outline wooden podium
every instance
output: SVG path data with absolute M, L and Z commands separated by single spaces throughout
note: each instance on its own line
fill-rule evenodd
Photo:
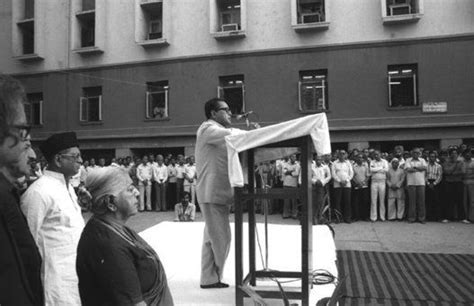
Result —
M 298 147 L 301 153 L 300 163 L 301 161 L 302 181 L 300 187 L 292 189 L 275 188 L 266 190 L 254 188 L 255 176 L 254 170 L 255 160 L 255 148 L 247 150 L 248 154 L 248 189 L 235 187 L 235 251 L 236 305 L 243 305 L 245 297 L 250 297 L 254 292 L 263 299 L 267 298 L 282 299 L 281 291 L 258 290 L 258 278 L 282 278 L 301 279 L 301 291 L 288 291 L 284 293 L 288 299 L 298 299 L 302 301 L 302 305 L 309 305 L 310 292 L 312 285 L 312 253 L 313 249 L 312 242 L 312 197 L 311 170 L 313 141 L 310 135 L 265 145 L 259 148 L 275 148 Z M 302 205 L 301 234 L 301 271 L 256 271 L 256 245 L 255 236 L 256 232 L 255 211 L 255 200 L 264 199 L 289 199 L 299 199 Z M 244 278 L 243 263 L 243 203 L 248 203 L 249 265 L 249 272 Z

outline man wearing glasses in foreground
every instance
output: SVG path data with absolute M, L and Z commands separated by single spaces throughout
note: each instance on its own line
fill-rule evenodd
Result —
M 29 160 L 36 157 L 34 152 L 31 148 L 30 137 L 23 106 L 25 99 L 25 92 L 19 82 L 5 75 L 0 75 L 0 305 L 43 305 L 43 290 L 40 277 L 41 265 L 41 258 L 25 219 L 20 210 L 19 203 L 19 192 L 15 184 L 17 179 L 29 173 Z
M 81 305 L 78 288 L 78 280 L 75 267 L 76 261 L 76 252 L 81 233 L 84 227 L 84 222 L 74 189 L 70 183 L 70 178 L 79 171 L 82 161 L 75 132 L 68 132 L 53 135 L 41 144 L 40 148 L 48 164 L 43 176 L 32 184 L 21 198 L 21 208 L 25 215 L 32 235 L 36 242 L 43 260 L 42 273 L 42 279 L 44 287 L 46 305 Z

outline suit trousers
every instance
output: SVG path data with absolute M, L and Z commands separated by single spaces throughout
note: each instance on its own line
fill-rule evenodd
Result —
M 158 211 L 165 211 L 167 210 L 166 193 L 166 183 L 160 184 L 155 182 L 154 184 L 155 188 L 155 201 L 156 205 L 155 210 Z
M 352 196 L 352 216 L 354 220 L 367 220 L 369 217 L 370 206 L 369 205 L 369 188 L 368 187 L 364 188 L 353 189 Z
M 345 187 L 335 187 L 334 190 L 334 208 L 342 214 L 344 222 L 351 222 L 352 218 L 351 203 L 351 188 Z
M 182 199 L 184 188 L 184 179 L 177 178 L 176 187 L 176 195 L 177 201 L 176 203 L 180 201 Z
M 377 199 L 378 201 L 378 206 L 379 218 L 383 221 L 385 221 L 385 212 L 386 214 L 385 205 L 386 181 L 372 181 L 371 186 L 371 202 L 370 217 L 371 221 L 377 221 Z
M 464 184 L 464 208 L 466 217 L 469 221 L 474 222 L 474 184 Z
M 147 185 L 139 184 L 139 190 L 140 194 L 139 201 L 139 210 L 142 211 L 146 208 L 146 210 L 151 210 L 151 185 L 149 184 Z M 146 200 L 146 205 L 145 203 Z
M 283 218 L 287 218 L 291 217 L 296 219 L 298 215 L 297 199 L 284 199 L 283 214 Z M 295 188 L 297 187 L 283 186 L 284 190 L 286 188 Z
M 201 203 L 201 210 L 205 223 L 202 248 L 201 265 L 201 272 L 200 285 L 208 285 L 213 284 L 222 280 L 225 262 L 229 253 L 231 241 L 231 231 L 229 217 L 230 206 L 226 205 L 210 203 Z
M 426 219 L 429 221 L 439 221 L 441 214 L 441 210 L 439 198 L 440 197 L 439 186 L 438 184 L 437 186 L 433 186 L 433 188 L 427 187 L 425 187 L 425 197 L 426 215 Z
M 318 223 L 318 221 L 321 215 L 321 210 L 324 204 L 324 197 L 326 193 L 326 190 L 324 186 L 319 186 L 313 185 L 313 194 L 312 192 L 313 198 L 313 216 L 312 221 L 313 219 L 313 225 L 319 224 Z
M 408 185 L 409 202 L 408 217 L 408 221 L 412 222 L 417 220 L 424 223 L 426 217 L 425 198 L 425 186 L 421 185 Z
M 465 218 L 463 206 L 463 182 L 444 182 L 442 192 L 442 214 L 441 219 L 457 220 L 461 220 Z

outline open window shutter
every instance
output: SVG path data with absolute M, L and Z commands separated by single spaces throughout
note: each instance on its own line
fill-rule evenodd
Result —
M 39 104 L 39 111 L 38 109 L 39 113 L 38 116 L 39 118 L 39 122 L 37 122 L 41 125 L 43 125 L 43 100 L 40 100 L 38 104 Z
M 245 113 L 246 109 L 245 96 L 245 85 L 242 85 L 242 107 L 241 112 L 244 113 Z
M 302 83 L 300 80 L 298 83 L 298 106 L 300 111 L 302 111 L 303 110 L 301 101 L 302 97 Z
M 413 91 L 414 89 L 413 105 L 418 105 L 417 96 L 417 86 L 416 73 L 414 73 L 413 76 Z
M 151 97 L 151 93 L 147 91 L 146 94 L 146 105 L 145 114 L 147 119 L 151 118 L 150 106 L 151 101 L 149 100 L 153 97 Z
M 99 96 L 98 99 L 99 107 L 98 105 L 99 111 L 99 115 L 98 113 L 99 121 L 102 121 L 102 96 Z
M 325 82 L 326 82 L 324 79 L 320 81 L 322 86 L 321 91 L 322 97 L 322 101 L 319 101 L 318 99 L 318 106 L 317 104 L 318 110 L 326 110 L 326 86 Z
M 388 90 L 388 100 L 390 108 L 392 106 L 391 95 L 391 77 L 389 74 L 387 78 Z
M 218 98 L 224 99 L 225 98 L 224 89 L 222 86 L 218 86 L 217 89 L 217 94 Z
M 169 104 L 168 106 L 169 99 L 168 101 L 169 97 L 169 91 L 167 88 L 165 91 L 165 112 L 164 116 L 166 119 L 169 115 Z

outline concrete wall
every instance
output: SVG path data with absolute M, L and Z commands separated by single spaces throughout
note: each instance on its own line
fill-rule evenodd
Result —
M 195 58 L 184 61 L 172 61 L 92 69 L 72 70 L 34 75 L 19 75 L 29 92 L 43 92 L 44 102 L 44 126 L 33 130 L 33 136 L 38 140 L 55 131 L 76 130 L 82 139 L 135 139 L 158 135 L 162 143 L 169 142 L 175 137 L 185 137 L 194 135 L 197 128 L 204 119 L 203 102 L 216 95 L 219 76 L 244 74 L 246 110 L 253 110 L 259 117 L 254 119 L 265 125 L 304 116 L 298 109 L 298 79 L 300 70 L 328 69 L 329 107 L 327 114 L 334 139 L 341 142 L 363 142 L 377 140 L 415 139 L 438 138 L 442 135 L 447 138 L 471 138 L 474 121 L 474 109 L 472 105 L 474 94 L 474 51 L 474 37 L 456 39 L 427 41 L 398 45 L 381 44 L 347 47 L 314 49 L 296 52 L 264 52 L 241 56 L 228 56 Z M 418 63 L 418 90 L 420 103 L 431 101 L 444 101 L 448 103 L 448 113 L 428 114 L 422 112 L 420 107 L 392 109 L 388 107 L 387 78 L 387 64 Z M 146 82 L 168 80 L 170 85 L 169 100 L 169 120 L 162 121 L 145 120 L 145 100 Z M 99 124 L 80 124 L 79 119 L 79 98 L 82 94 L 82 87 L 102 86 L 103 102 L 103 122 Z
M 44 57 L 44 61 L 24 63 L 12 58 L 11 44 L 12 38 L 12 27 L 17 27 L 12 22 L 12 3 L 18 5 L 19 0 L 0 1 L 0 28 L 5 30 L 0 32 L 0 41 L 5 42 L 0 47 L 0 68 L 3 72 L 16 73 L 124 63 L 130 62 L 216 54 L 230 52 L 235 53 L 260 50 L 266 50 L 352 43 L 382 41 L 474 33 L 474 2 L 470 0 L 445 1 L 441 0 L 424 0 L 424 14 L 418 22 L 398 25 L 383 25 L 381 13 L 381 0 L 328 0 L 328 7 L 331 17 L 329 29 L 300 33 L 291 28 L 291 19 L 290 0 L 246 0 L 246 37 L 223 41 L 214 39 L 209 31 L 210 15 L 210 1 L 180 1 L 164 0 L 165 35 L 170 45 L 146 49 L 136 43 L 135 38 L 136 2 L 129 0 L 97 0 L 96 12 L 97 16 L 97 34 L 100 47 L 105 53 L 93 55 L 80 55 L 72 51 L 77 34 L 75 16 L 80 0 L 52 0 L 36 1 L 36 14 L 38 18 L 37 37 L 41 44 L 41 52 Z

